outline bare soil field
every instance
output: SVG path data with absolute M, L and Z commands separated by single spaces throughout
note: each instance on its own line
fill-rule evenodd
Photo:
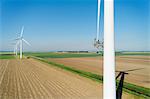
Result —
M 91 80 L 81 77 L 75 74 L 70 73 L 58 68 L 52 67 L 44 63 L 31 59 L 25 59 L 21 60 L 17 59 L 13 59 L 9 60 L 0 60 L 0 99 L 101 99 L 102 97 L 102 84 L 100 84 Z M 135 96 L 125 93 L 124 92 L 123 97 L 125 99 L 139 99 Z
M 140 70 L 130 71 L 128 72 L 129 74 L 125 76 L 125 81 L 128 82 L 145 87 L 146 87 L 150 88 L 150 57 L 148 56 L 117 56 L 116 59 L 116 70 L 119 71 L 124 71 L 134 69 L 138 69 Z M 63 64 L 67 66 L 73 67 L 78 69 L 95 73 L 102 75 L 103 71 L 102 61 L 103 63 L 102 57 L 91 57 L 87 58 L 83 57 L 85 58 L 51 58 L 48 60 L 58 63 Z M 118 74 L 117 72 L 116 75 Z

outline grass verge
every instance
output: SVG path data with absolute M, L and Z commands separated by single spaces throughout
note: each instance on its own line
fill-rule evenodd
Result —
M 28 56 L 29 55 L 38 57 L 43 58 L 71 58 L 84 57 L 92 57 L 101 56 L 99 54 L 93 53 L 62 53 L 48 52 L 35 53 L 31 53 L 27 52 L 29 53 L 23 53 Z
M 15 58 L 14 55 L 8 55 L 0 54 L 0 59 L 14 59 Z
M 103 82 L 103 77 L 100 75 L 89 72 L 84 71 L 76 69 L 72 67 L 66 66 L 65 65 L 52 62 L 45 59 L 33 56 L 30 56 L 33 58 L 41 61 L 52 65 L 53 66 L 55 66 L 68 71 L 78 74 L 81 76 L 94 80 L 98 82 L 102 82 L 101 83 Z M 150 88 L 147 88 L 135 85 L 130 83 L 124 82 L 123 90 L 126 92 L 131 93 L 129 94 L 134 94 L 134 95 L 142 97 L 146 99 L 150 99 Z M 118 82 L 119 82 L 117 79 L 116 83 L 118 86 Z

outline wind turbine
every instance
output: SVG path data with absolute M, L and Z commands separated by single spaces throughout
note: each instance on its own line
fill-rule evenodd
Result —
M 23 37 L 24 27 L 23 25 L 21 31 L 20 36 L 15 40 L 17 40 L 16 47 L 16 55 L 17 53 L 17 47 L 19 44 L 20 50 L 20 59 L 22 59 L 23 49 L 23 43 L 24 41 L 27 45 L 31 46 L 29 42 L 27 42 Z
M 16 43 L 14 46 L 14 55 L 16 55 Z
M 18 47 L 19 41 L 17 41 L 14 47 L 14 52 L 17 57 L 18 54 Z
M 103 68 L 104 66 L 103 71 L 104 78 L 103 89 L 103 99 L 116 99 L 116 89 L 115 72 L 115 55 L 114 38 L 114 0 L 104 0 L 104 63 Z
M 103 81 L 103 99 L 116 99 L 116 89 L 115 72 L 115 56 L 114 39 L 114 0 L 104 0 L 104 42 L 102 41 L 103 43 L 101 44 L 99 40 L 98 41 L 99 35 L 99 29 L 100 23 L 99 25 L 100 11 L 100 0 L 98 0 L 98 7 L 97 24 L 97 36 L 95 40 L 94 41 L 94 46 L 98 48 L 101 47 L 100 45 L 102 45 L 102 47 L 104 47 L 104 57 L 103 55 L 104 59 L 103 72 L 104 83 Z

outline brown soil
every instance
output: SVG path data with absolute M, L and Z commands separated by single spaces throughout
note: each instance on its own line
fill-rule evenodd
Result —
M 128 82 L 138 85 L 150 88 L 150 60 L 149 56 L 117 56 L 116 59 L 116 71 L 124 71 L 132 69 L 138 69 L 140 70 L 130 71 L 128 72 L 129 74 L 125 76 L 125 81 Z M 102 75 L 103 73 L 103 68 L 102 64 L 103 62 L 102 58 L 98 57 L 92 57 L 88 58 L 52 58 L 48 60 L 53 61 L 57 63 L 63 64 L 67 66 L 73 67 L 78 69 L 95 73 Z M 118 73 L 119 72 L 116 72 L 116 76 Z
M 0 99 L 101 99 L 102 97 L 102 85 L 98 83 L 93 81 L 65 71 L 54 67 L 52 67 L 44 63 L 31 59 L 24 59 L 22 60 L 0 60 Z M 138 99 L 135 96 L 124 93 L 123 95 L 124 99 Z

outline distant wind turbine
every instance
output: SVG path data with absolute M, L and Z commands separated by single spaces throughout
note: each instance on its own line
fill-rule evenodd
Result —
M 19 41 L 17 41 L 14 47 L 14 52 L 17 57 L 18 52 L 16 51 L 18 51 L 18 47 Z
M 17 47 L 19 44 L 20 48 L 20 59 L 22 59 L 23 51 L 23 43 L 24 41 L 27 45 L 31 46 L 29 42 L 27 42 L 23 37 L 24 27 L 23 25 L 21 31 L 20 36 L 15 40 L 17 40 L 16 47 L 16 56 L 17 54 Z
M 17 48 L 18 42 L 14 43 L 15 42 L 11 43 L 11 47 L 13 44 L 14 52 L 13 50 L 14 55 L 17 55 Z

